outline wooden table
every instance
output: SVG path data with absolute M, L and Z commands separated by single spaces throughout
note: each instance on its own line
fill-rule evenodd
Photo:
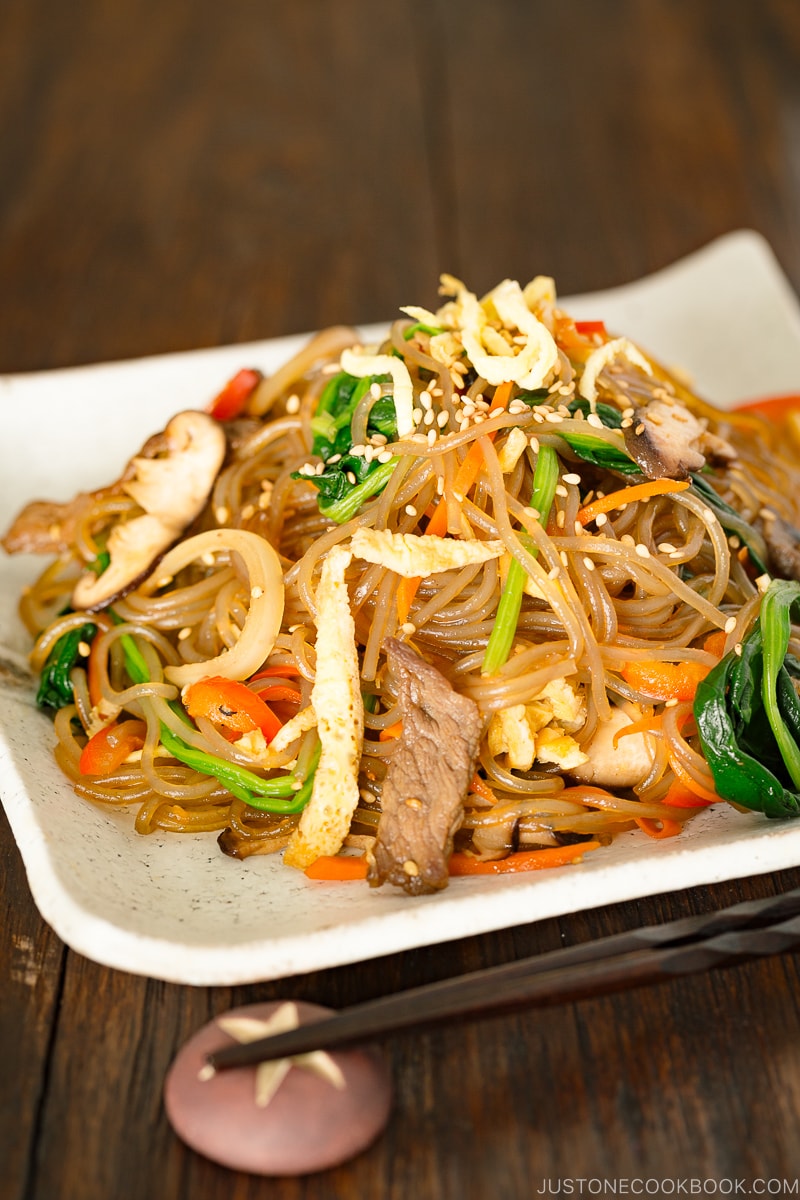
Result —
M 766 234 L 796 289 L 800 288 L 800 7 L 795 0 L 417 0 L 387 6 L 358 1 L 178 0 L 6 0 L 0 11 L 0 369 L 11 373 L 261 338 L 341 322 L 383 320 L 402 302 L 435 303 L 439 271 L 457 273 L 480 292 L 507 275 L 554 274 L 562 294 L 626 282 L 740 226 Z M 288 995 L 339 1005 L 483 965 L 800 884 L 799 870 L 616 906 L 277 983 L 209 990 L 175 986 L 107 970 L 68 950 L 38 918 L 12 836 L 0 828 L 0 1197 L 4 1200 L 204 1200 L 255 1197 L 529 1197 L 550 1192 L 649 1194 L 664 1180 L 663 1194 L 796 1194 L 800 1163 L 800 1022 L 798 958 L 788 956 L 618 996 L 398 1038 L 388 1048 L 396 1085 L 396 1110 L 387 1132 L 366 1154 L 335 1171 L 301 1180 L 267 1181 L 226 1172 L 185 1149 L 170 1132 L 161 1105 L 162 1078 L 181 1043 L 212 1014 L 233 1004 Z

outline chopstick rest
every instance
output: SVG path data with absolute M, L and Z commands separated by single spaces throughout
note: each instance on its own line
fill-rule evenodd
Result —
M 329 1018 L 332 1010 L 304 1002 L 254 1004 L 223 1013 L 198 1031 L 180 1050 L 165 1080 L 164 1099 L 167 1115 L 177 1135 L 196 1151 L 228 1168 L 269 1176 L 305 1174 L 338 1165 L 364 1150 L 381 1132 L 389 1119 L 392 1091 L 388 1068 L 373 1047 L 330 1052 L 321 1050 L 227 1072 L 216 1072 L 207 1062 L 210 1052 Z

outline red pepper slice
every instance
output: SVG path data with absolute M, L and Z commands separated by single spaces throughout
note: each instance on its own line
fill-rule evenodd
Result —
M 263 378 L 263 373 L 256 369 L 245 368 L 240 370 L 228 382 L 208 406 L 206 411 L 216 419 L 220 421 L 229 421 L 241 416 L 251 395 Z
M 780 421 L 786 418 L 792 411 L 800 411 L 800 394 L 796 393 L 764 398 L 736 406 L 735 412 L 757 413 L 772 420 Z
M 145 742 L 146 725 L 143 720 L 129 720 L 122 723 L 114 723 L 104 728 L 90 738 L 80 755 L 79 766 L 80 774 L 99 776 L 107 776 L 117 769 L 133 751 L 141 749 Z
M 600 334 L 602 337 L 606 337 L 607 333 L 605 325 L 602 320 L 585 320 L 583 321 L 575 321 L 575 328 L 578 334 L 585 337 L 592 337 L 596 334 Z
M 246 733 L 260 728 L 268 743 L 283 725 L 264 700 L 243 683 L 218 676 L 200 680 L 188 688 L 184 700 L 188 712 L 193 718 L 206 717 L 213 723 L 235 734 Z

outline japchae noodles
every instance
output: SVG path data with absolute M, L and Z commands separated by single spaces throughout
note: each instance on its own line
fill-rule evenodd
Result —
M 99 805 L 133 807 L 137 831 L 218 832 L 223 850 L 238 857 L 283 850 L 288 864 L 305 869 L 328 863 L 334 876 L 366 860 L 371 883 L 388 880 L 414 892 L 442 887 L 451 873 L 563 864 L 637 826 L 652 837 L 672 836 L 708 804 L 728 799 L 778 816 L 794 813 L 800 779 L 792 629 L 796 586 L 774 581 L 799 577 L 797 463 L 788 440 L 758 416 L 712 410 L 624 337 L 612 336 L 600 322 L 575 322 L 558 306 L 552 281 L 540 276 L 524 289 L 507 279 L 480 301 L 457 280 L 443 276 L 441 309 L 405 308 L 382 346 L 363 347 L 352 329 L 327 330 L 269 379 L 243 369 L 203 413 L 180 413 L 131 460 L 119 481 L 62 505 L 38 502 L 25 508 L 4 539 L 5 549 L 48 551 L 57 557 L 21 599 L 20 612 L 35 641 L 31 664 L 41 675 L 39 703 L 55 712 L 56 759 L 80 796 Z

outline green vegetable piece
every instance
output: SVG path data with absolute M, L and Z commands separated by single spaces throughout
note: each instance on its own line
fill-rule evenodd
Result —
M 95 623 L 87 623 L 70 631 L 57 640 L 49 654 L 42 671 L 36 697 L 37 707 L 57 710 L 71 703 L 73 699 L 73 687 L 69 676 L 77 661 L 81 642 L 92 642 L 96 632 Z
M 526 576 L 525 568 L 512 556 L 499 602 L 496 616 L 483 661 L 482 670 L 483 674 L 495 674 L 508 659 L 519 620 Z M 546 523 L 552 506 L 559 475 L 559 461 L 554 448 L 545 445 L 540 447 L 535 467 L 531 500 L 531 506 L 539 512 L 541 522 Z M 534 557 L 538 552 L 531 539 L 523 535 L 521 541 Z
M 698 686 L 694 706 L 694 715 L 702 747 L 720 796 L 772 818 L 800 816 L 800 702 L 791 679 L 797 675 L 798 664 L 787 652 L 791 620 L 800 618 L 800 583 L 774 580 L 766 591 L 758 621 L 742 645 L 742 655 L 728 654 Z
M 385 463 L 374 463 L 369 465 L 373 468 L 366 473 L 360 482 L 330 502 L 319 501 L 320 510 L 324 515 L 338 524 L 342 524 L 353 518 L 365 501 L 382 490 L 396 467 L 398 460 L 392 460 Z
M 587 433 L 563 432 L 555 425 L 555 430 L 572 451 L 582 460 L 605 469 L 625 475 L 641 475 L 640 468 L 621 447 L 617 447 L 600 438 Z

